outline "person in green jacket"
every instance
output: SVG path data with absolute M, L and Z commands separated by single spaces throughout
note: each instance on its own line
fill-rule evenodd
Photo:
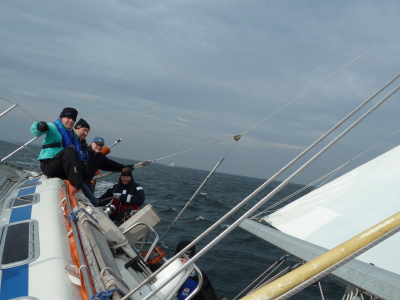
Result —
M 44 175 L 51 177 L 57 177 L 68 180 L 77 190 L 82 189 L 83 185 L 82 168 L 82 164 L 85 160 L 84 151 L 82 151 L 80 142 L 76 137 L 74 133 L 73 128 L 77 118 L 78 112 L 75 108 L 67 107 L 62 110 L 59 118 L 54 122 L 43 122 L 45 121 L 35 122 L 31 127 L 31 133 L 36 136 L 46 135 L 38 159 L 40 162 L 40 168 Z

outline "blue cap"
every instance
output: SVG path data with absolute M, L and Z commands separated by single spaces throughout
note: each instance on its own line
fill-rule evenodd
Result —
M 92 142 L 96 143 L 100 143 L 104 145 L 104 139 L 101 137 L 95 137 Z

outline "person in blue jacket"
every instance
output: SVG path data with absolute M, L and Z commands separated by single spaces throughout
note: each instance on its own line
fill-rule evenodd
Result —
M 80 154 L 85 158 L 86 165 L 89 158 L 87 151 L 87 149 L 88 145 L 86 139 L 87 135 L 88 135 L 90 130 L 90 126 L 87 121 L 81 118 L 75 124 L 74 129 L 74 133 L 81 145 L 81 149 L 80 150 L 85 153 Z
M 38 159 L 40 162 L 40 168 L 44 175 L 51 177 L 57 177 L 68 180 L 77 190 L 83 189 L 82 164 L 86 160 L 85 153 L 88 153 L 81 148 L 81 144 L 74 134 L 73 128 L 77 118 L 78 112 L 75 108 L 67 107 L 62 110 L 58 119 L 54 122 L 46 122 L 42 121 L 33 123 L 30 129 L 32 134 L 38 137 L 46 134 Z
M 213 287 L 206 274 L 202 270 L 203 281 L 200 289 L 192 299 L 195 300 L 218 300 L 218 298 Z M 194 290 L 197 286 L 199 280 L 198 275 L 194 270 L 191 275 L 187 279 L 179 290 L 177 296 L 178 300 L 182 300 L 188 297 Z M 190 244 L 190 241 L 180 241 L 176 248 L 175 255 L 188 245 Z M 195 246 L 193 246 L 184 253 L 190 258 L 195 255 Z M 186 258 L 180 257 L 181 261 L 184 263 L 186 262 Z

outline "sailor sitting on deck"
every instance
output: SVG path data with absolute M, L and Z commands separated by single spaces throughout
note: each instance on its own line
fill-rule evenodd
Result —
M 206 274 L 202 271 L 203 280 L 202 285 L 200 289 L 196 295 L 191 299 L 195 300 L 218 300 L 218 298 L 213 287 Z M 192 291 L 197 287 L 198 281 L 198 276 L 194 270 L 191 275 L 187 279 L 179 290 L 177 296 L 178 300 L 182 300 L 189 296 Z M 190 241 L 180 241 L 176 248 L 175 255 L 188 245 L 190 244 Z M 188 250 L 184 253 L 190 258 L 195 255 L 195 245 Z M 186 263 L 186 259 L 182 257 L 179 259 L 184 263 Z
M 81 154 L 84 159 L 82 162 L 82 177 L 84 182 L 83 187 L 83 191 L 85 195 L 95 207 L 98 203 L 97 198 L 94 196 L 93 191 L 89 188 L 89 184 L 85 183 L 90 181 L 88 175 L 88 165 L 90 160 L 90 156 L 88 152 L 88 145 L 86 141 L 86 138 L 90 130 L 90 125 L 85 120 L 81 118 L 75 125 L 74 130 L 75 135 L 79 142 L 80 142 L 81 148 L 80 147 Z
M 82 164 L 83 166 L 82 173 L 83 171 L 83 179 L 85 180 L 87 172 L 89 156 L 89 155 L 87 151 L 88 144 L 87 146 L 86 138 L 90 130 L 90 125 L 85 120 L 81 118 L 76 123 L 74 127 L 74 133 L 81 145 L 82 156 L 85 158 Z
M 73 108 L 67 107 L 62 110 L 59 118 L 54 122 L 45 123 L 44 121 L 36 122 L 31 126 L 31 133 L 36 136 L 40 136 L 46 134 L 41 151 L 38 158 L 40 161 L 40 168 L 44 175 L 51 177 L 58 177 L 62 179 L 66 179 L 78 190 L 82 189 L 83 184 L 82 163 L 85 159 L 79 140 L 76 137 L 73 131 L 73 127 L 76 121 L 78 111 Z
M 115 208 L 115 211 L 109 217 L 117 223 L 123 222 L 130 218 L 140 207 L 143 203 L 145 199 L 145 194 L 143 189 L 139 184 L 135 182 L 132 176 L 132 169 L 127 167 L 122 169 L 121 176 L 117 184 L 107 190 L 99 199 L 99 206 L 103 206 L 112 204 Z M 107 198 L 113 198 L 110 204 L 104 201 L 102 202 L 100 201 Z

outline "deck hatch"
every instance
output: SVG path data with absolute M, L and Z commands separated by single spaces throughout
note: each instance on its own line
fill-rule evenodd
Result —
M 38 222 L 35 220 L 29 220 L 29 221 L 13 223 L 1 228 L 0 247 L 0 269 L 5 269 L 19 266 L 27 264 L 35 260 L 39 257 L 39 241 Z
M 39 202 L 40 198 L 40 195 L 38 194 L 32 194 L 28 195 L 18 196 L 14 198 L 13 198 L 10 202 L 9 208 L 11 209 L 17 207 L 28 205 L 31 205 Z
M 42 182 L 37 179 L 33 179 L 35 180 L 30 180 L 26 182 L 22 185 L 21 184 L 20 189 L 29 188 L 27 187 L 32 187 L 36 186 L 35 187 L 42 184 Z

